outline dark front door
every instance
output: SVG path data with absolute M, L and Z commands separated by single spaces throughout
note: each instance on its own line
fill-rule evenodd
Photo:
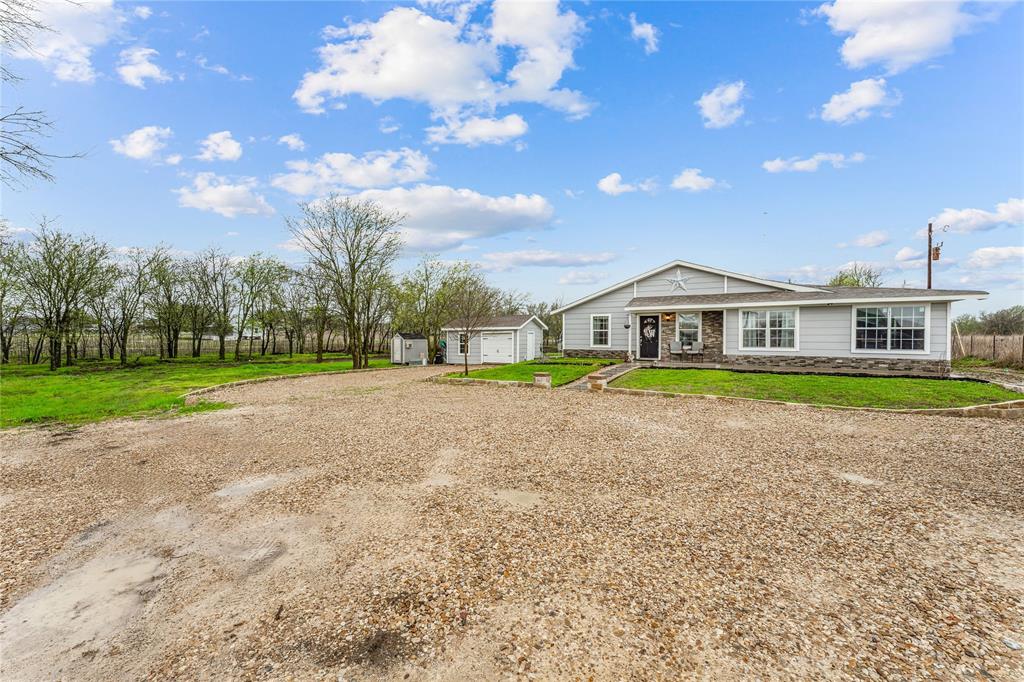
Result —
M 639 317 L 639 334 L 640 338 L 639 347 L 639 357 L 647 359 L 657 359 L 659 355 L 659 316 L 655 315 Z

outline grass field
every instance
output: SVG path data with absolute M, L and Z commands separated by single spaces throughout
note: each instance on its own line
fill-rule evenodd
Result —
M 582 377 L 602 367 L 617 363 L 619 361 L 585 358 L 553 358 L 548 359 L 529 361 L 472 371 L 468 374 L 471 378 L 533 382 L 533 372 L 549 372 L 552 377 L 552 386 L 564 385 Z M 451 376 L 463 376 L 460 372 Z
M 918 408 L 945 408 L 998 402 L 1024 398 L 1019 394 L 992 384 L 968 381 L 929 379 L 753 373 L 697 369 L 637 369 L 613 381 L 611 387 L 652 390 L 673 393 L 707 394 L 814 404 L 903 409 Z
M 205 402 L 186 407 L 179 398 L 184 392 L 232 381 L 268 376 L 312 373 L 350 369 L 351 359 L 340 354 L 326 355 L 325 362 L 318 364 L 312 354 L 293 356 L 269 356 L 240 362 L 220 361 L 213 357 L 160 360 L 148 356 L 122 369 L 115 361 L 87 361 L 52 372 L 44 365 L 8 365 L 0 369 L 0 428 L 39 423 L 58 422 L 73 424 L 126 416 L 150 415 L 169 410 L 186 413 L 216 409 L 227 405 Z M 390 365 L 386 358 L 371 359 L 371 368 Z

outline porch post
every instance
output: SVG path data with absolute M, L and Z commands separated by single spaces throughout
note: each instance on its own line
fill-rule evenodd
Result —
M 627 331 L 627 345 L 628 353 L 627 358 L 632 356 L 632 347 L 633 325 L 633 315 L 631 312 L 627 314 L 627 322 L 631 327 L 625 331 Z

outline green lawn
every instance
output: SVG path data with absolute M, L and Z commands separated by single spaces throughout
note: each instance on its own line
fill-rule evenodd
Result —
M 611 382 L 610 387 L 652 390 L 673 393 L 707 394 L 814 404 L 888 408 L 945 408 L 997 402 L 1024 398 L 1024 396 L 991 384 L 968 381 L 929 379 L 754 373 L 705 369 L 637 369 Z
M 615 364 L 620 361 L 583 358 L 554 358 L 549 359 L 529 361 L 472 371 L 468 374 L 471 378 L 533 382 L 533 372 L 549 372 L 552 377 L 552 386 L 559 386 L 569 383 L 603 367 Z M 461 372 L 450 376 L 462 376 Z
M 184 407 L 180 398 L 181 394 L 200 388 L 233 381 L 267 376 L 299 374 L 351 369 L 351 359 L 337 354 L 328 354 L 323 363 L 317 364 L 312 354 L 293 356 L 271 356 L 238 362 L 218 360 L 214 357 L 188 358 L 161 361 L 155 358 L 143 358 L 137 363 L 122 369 L 115 361 L 87 361 L 52 372 L 45 366 L 9 365 L 0 369 L 0 428 L 44 422 L 83 423 L 115 417 L 147 415 L 169 410 L 187 413 L 219 408 L 226 404 L 206 403 Z M 371 360 L 371 367 L 389 366 L 389 360 L 383 358 Z

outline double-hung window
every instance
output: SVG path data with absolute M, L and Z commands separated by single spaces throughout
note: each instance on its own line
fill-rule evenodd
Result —
M 700 341 L 701 335 L 701 324 L 700 313 L 681 313 L 677 313 L 677 339 L 683 348 L 687 349 L 691 348 L 694 343 Z
M 610 346 L 610 315 L 591 315 L 591 347 L 605 347 Z
M 740 310 L 740 350 L 746 350 L 762 349 L 797 350 L 797 313 L 795 309 L 783 310 Z
M 855 307 L 854 351 L 885 351 L 922 352 L 926 351 L 926 308 L 922 305 L 903 306 Z
M 458 348 L 458 352 L 461 356 L 467 354 L 468 350 L 468 335 L 463 333 L 459 334 Z

